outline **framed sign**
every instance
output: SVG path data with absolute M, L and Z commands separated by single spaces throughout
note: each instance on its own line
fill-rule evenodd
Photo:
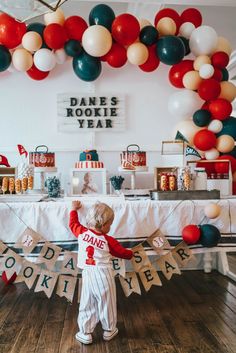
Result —
M 88 131 L 92 132 L 107 131 L 111 132 L 114 131 L 123 131 L 125 128 L 125 95 L 98 95 L 84 94 L 82 95 L 67 93 L 58 94 L 57 99 L 58 127 L 58 131 L 65 132 L 81 132 Z
M 73 168 L 75 169 L 71 169 L 71 184 L 72 188 L 71 191 L 71 195 L 77 195 L 84 196 L 88 195 L 92 196 L 93 195 L 95 196 L 99 194 L 106 194 L 106 169 L 104 168 Z

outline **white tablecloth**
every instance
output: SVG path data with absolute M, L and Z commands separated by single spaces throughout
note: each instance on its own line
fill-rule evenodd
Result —
M 189 224 L 203 224 L 207 223 L 215 225 L 220 231 L 222 235 L 222 239 L 216 248 L 210 249 L 213 251 L 219 251 L 223 249 L 229 251 L 236 251 L 236 199 L 225 199 L 218 201 L 197 200 L 193 201 L 153 201 L 149 200 L 127 201 L 121 201 L 114 198 L 107 198 L 106 202 L 115 210 L 115 219 L 109 234 L 114 236 L 127 247 L 132 247 L 144 240 L 156 230 L 158 227 L 174 247 L 182 240 L 181 235 L 182 228 Z M 77 250 L 77 240 L 70 231 L 68 226 L 70 207 L 70 201 L 57 201 L 57 202 L 19 203 L 0 203 L 0 239 L 9 246 L 13 245 L 27 226 L 38 232 L 46 239 L 67 250 Z M 214 220 L 210 220 L 204 217 L 204 206 L 210 202 L 218 202 L 222 210 L 220 216 Z M 86 211 L 93 201 L 92 199 L 83 203 L 83 208 L 79 211 L 81 223 L 85 225 L 85 217 Z M 196 253 L 208 251 L 199 244 L 192 246 Z M 149 245 L 144 243 L 146 249 L 150 249 Z M 33 252 L 39 252 L 40 247 Z

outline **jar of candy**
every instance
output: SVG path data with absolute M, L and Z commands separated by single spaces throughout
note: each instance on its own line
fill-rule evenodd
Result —
M 191 172 L 190 167 L 183 167 L 178 169 L 178 181 L 177 179 L 178 190 L 190 190 L 191 188 Z
M 194 189 L 197 190 L 207 190 L 207 174 L 205 170 L 205 168 L 199 167 L 194 169 L 195 174 L 194 185 Z
M 54 176 L 52 177 L 47 177 L 46 181 L 45 182 L 45 186 L 47 189 L 49 198 L 50 197 L 60 197 L 61 190 L 61 186 L 60 179 L 58 177 Z

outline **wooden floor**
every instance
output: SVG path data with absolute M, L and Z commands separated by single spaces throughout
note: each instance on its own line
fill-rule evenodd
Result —
M 101 327 L 97 327 L 94 333 L 94 343 L 90 346 L 83 346 L 73 338 L 78 329 L 76 321 L 78 309 L 76 303 L 68 304 L 65 299 L 54 296 L 50 300 L 42 293 L 34 293 L 28 290 L 24 284 L 5 286 L 0 279 L 0 353 L 131 353 L 236 353 L 236 283 L 217 273 L 205 274 L 201 271 L 186 271 L 180 276 L 175 276 L 171 281 L 163 280 L 163 287 L 153 287 L 148 293 L 141 296 L 132 294 L 129 298 L 125 297 L 118 282 L 118 321 L 119 335 L 108 343 L 103 343 Z

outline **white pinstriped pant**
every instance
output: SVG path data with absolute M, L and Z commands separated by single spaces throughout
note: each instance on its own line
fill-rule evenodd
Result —
M 116 285 L 115 287 L 114 271 L 110 268 L 105 268 L 90 266 L 92 267 L 86 267 L 82 272 L 82 288 L 78 319 L 78 325 L 81 332 L 87 334 L 92 333 L 96 325 L 100 320 L 103 330 L 110 331 L 115 329 L 117 322 Z

